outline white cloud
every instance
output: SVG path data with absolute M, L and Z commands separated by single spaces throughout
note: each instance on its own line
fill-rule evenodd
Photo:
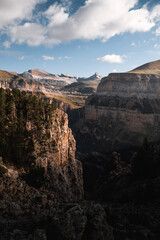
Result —
M 3 44 L 4 47 L 8 49 L 11 47 L 11 43 L 8 41 L 4 41 Z
M 35 23 L 25 23 L 24 25 L 20 26 L 9 27 L 9 34 L 12 42 L 18 43 L 19 44 L 26 43 L 30 46 L 37 46 L 43 43 L 45 43 L 45 30 L 43 26 L 39 24 Z
M 25 57 L 23 56 L 17 58 L 20 60 L 24 60 Z
M 45 61 L 50 60 L 50 61 L 54 60 L 54 57 L 52 56 L 45 56 L 44 54 L 43 58 Z
M 113 73 L 117 72 L 117 69 L 113 69 L 112 73 L 113 71 Z
M 65 41 L 73 39 L 93 39 L 100 38 L 105 41 L 114 36 L 121 33 L 125 32 L 148 31 L 154 26 L 154 22 L 150 18 L 149 11 L 145 8 L 134 10 L 129 11 L 137 4 L 137 0 L 107 0 L 109 1 L 103 0 L 89 0 L 72 16 L 67 18 L 63 23 L 56 26 L 52 26 L 49 37 L 60 41 Z
M 137 46 L 136 45 L 135 42 L 132 42 L 131 45 L 133 47 Z
M 72 58 L 71 57 L 67 56 L 66 56 L 63 58 L 68 60 Z
M 32 12 L 34 9 L 37 3 L 41 3 L 46 1 L 44 0 L 19 0 L 21 1 L 13 0 L 1 0 L 0 3 L 0 28 L 2 28 L 7 25 L 10 24 L 12 24 L 12 26 L 15 21 L 28 20 L 30 20 L 32 17 Z
M 160 4 L 157 5 L 152 9 L 151 14 L 151 18 L 157 20 L 155 21 L 159 21 L 160 19 Z
M 49 19 L 49 27 L 56 26 L 54 25 L 59 25 L 63 23 L 67 20 L 69 16 L 68 13 L 65 12 L 65 8 L 60 5 L 59 6 L 56 2 L 56 4 L 50 6 L 46 11 L 44 15 Z
M 101 62 L 116 63 L 122 63 L 123 61 L 123 57 L 119 55 L 111 54 L 113 55 L 106 55 L 102 57 L 98 58 L 97 57 L 97 61 Z
M 52 5 L 44 12 L 34 17 L 32 13 L 37 3 L 47 0 L 23 0 L 19 1 L 13 0 L 1 0 L 0 5 L 0 29 L 4 26 L 3 33 L 6 33 L 11 39 L 11 41 L 20 44 L 24 43 L 33 46 L 37 46 L 42 44 L 47 45 L 52 45 L 77 39 L 85 39 L 89 40 L 98 38 L 105 41 L 114 36 L 126 32 L 135 33 L 133 32 L 144 32 L 148 31 L 155 26 L 160 17 L 160 5 L 155 6 L 152 10 L 149 11 L 146 5 L 140 8 L 133 9 L 139 1 L 137 0 L 86 0 L 84 5 L 79 8 L 73 15 L 69 15 L 65 6 L 66 4 L 63 5 L 56 3 Z M 160 35 L 160 29 L 157 29 L 156 34 Z M 23 23 L 23 20 L 30 20 L 27 22 Z M 44 18 L 42 22 L 40 18 Z M 7 25 L 12 23 L 12 26 Z
M 160 48 L 160 44 L 154 44 L 154 48 L 159 49 Z
M 58 60 L 61 60 L 62 59 L 61 55 L 59 58 L 58 56 Z
M 156 30 L 156 36 L 160 36 L 160 28 L 159 26 Z

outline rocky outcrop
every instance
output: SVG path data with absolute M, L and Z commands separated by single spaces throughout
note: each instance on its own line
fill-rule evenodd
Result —
M 12 89 L 16 88 L 22 91 L 35 92 L 39 93 L 44 91 L 44 86 L 40 83 L 31 79 L 26 79 L 17 75 L 10 73 L 9 72 L 0 70 L 0 88 L 2 88 L 6 89 L 7 88 Z
M 56 239 L 65 240 L 86 240 L 90 239 L 94 240 L 103 239 L 107 239 L 114 240 L 113 231 L 111 226 L 107 223 L 106 219 L 106 215 L 105 211 L 101 205 L 93 203 L 87 203 L 87 202 L 76 204 L 78 203 L 71 203 L 58 205 L 49 200 L 44 195 L 42 199 L 40 196 L 35 197 L 34 201 L 28 200 L 30 207 L 26 209 L 27 203 L 23 205 L 18 202 L 10 204 L 4 203 L 0 200 L 0 213 L 1 211 L 0 224 L 1 238 L 8 240 L 14 240 L 19 239 L 23 240 L 27 239 L 46 240 Z
M 146 74 L 126 73 L 112 73 L 108 75 L 108 77 L 102 79 L 101 82 L 98 87 L 97 92 L 98 93 L 105 93 L 110 96 L 120 96 L 124 97 L 125 93 L 125 97 L 132 96 L 136 95 L 142 98 L 142 97 L 149 98 L 157 98 L 157 94 L 159 94 L 160 92 L 160 82 L 159 84 L 160 75 L 158 74 Z
M 68 126 L 68 115 L 61 110 L 56 109 L 54 105 L 43 102 L 42 99 L 38 99 L 36 96 L 27 94 L 25 92 L 21 92 L 16 89 L 12 91 L 1 89 L 1 111 L 4 117 L 0 118 L 1 126 L 0 133 L 1 137 L 0 152 L 2 155 L 4 163 L 8 162 L 19 169 L 20 174 L 23 173 L 28 184 L 37 188 L 42 187 L 54 194 L 56 194 L 65 201 L 72 200 L 81 200 L 83 197 L 83 187 L 82 166 L 80 162 L 75 159 L 76 143 L 71 130 Z M 0 174 L 6 170 L 2 165 L 2 170 L 0 167 Z M 8 96 L 10 96 L 10 102 L 8 103 Z M 4 119 L 9 119 L 9 121 L 4 122 Z M 8 112 L 8 104 L 10 107 Z
M 46 188 L 57 192 L 65 198 L 71 199 L 78 200 L 82 199 L 83 195 L 83 185 L 82 170 L 82 166 L 80 162 L 75 159 L 76 143 L 71 130 L 68 126 L 68 116 L 61 110 L 57 109 L 53 114 L 52 123 L 49 129 L 43 128 L 44 133 L 49 136 L 49 139 L 40 144 L 37 141 L 35 148 L 35 153 L 37 165 L 39 165 L 45 168 L 47 179 Z M 28 127 L 32 128 L 32 127 L 28 122 Z
M 85 94 L 86 96 L 96 92 L 97 88 L 97 87 L 99 83 L 102 78 L 102 76 L 100 74 L 96 73 L 90 77 L 86 78 L 79 78 L 78 77 L 77 82 L 75 82 L 62 88 L 62 90 L 70 92 L 70 93 Z
M 49 73 L 43 70 L 39 69 L 32 69 L 20 74 L 20 75 L 24 77 L 28 77 L 26 78 L 31 79 L 37 80 L 44 83 L 47 87 L 47 84 L 51 86 L 56 86 L 57 83 L 57 86 L 61 84 L 61 86 L 65 85 L 70 84 L 77 81 L 77 78 L 74 76 L 73 76 L 66 74 L 57 75 Z
M 103 199 L 103 203 L 99 204 L 92 201 L 72 202 L 63 202 L 62 198 L 58 198 L 58 194 L 54 194 L 46 189 L 36 189 L 28 186 L 24 180 L 19 176 L 19 172 L 15 169 L 7 165 L 8 172 L 0 176 L 0 228 L 1 238 L 7 240 L 17 240 L 34 239 L 50 240 L 54 239 L 67 240 L 97 240 L 101 239 L 108 240 L 121 240 L 128 239 L 132 240 L 139 239 L 144 240 L 159 239 L 160 211 L 159 191 L 160 187 L 160 181 L 159 177 L 153 178 L 144 178 L 136 179 L 133 175 L 131 164 L 127 164 L 122 161 L 119 154 L 113 153 L 112 158 L 99 181 L 95 186 L 98 199 Z M 0 166 L 3 166 L 1 161 Z
M 160 83 L 160 75 L 156 73 L 157 74 L 150 74 L 151 68 L 149 73 L 136 73 L 135 71 L 126 73 L 115 73 L 109 74 L 109 76 L 102 79 L 99 85 L 96 93 L 88 97 L 85 108 L 85 121 L 93 121 L 94 130 L 92 129 L 94 133 L 92 133 L 94 141 L 103 141 L 105 146 L 107 146 L 108 151 L 111 151 L 128 147 L 139 146 L 142 142 L 144 137 L 147 137 L 150 142 L 159 141 L 160 129 L 159 127 L 160 123 Z M 157 64 L 155 65 L 157 69 Z
M 102 78 L 102 76 L 98 73 L 97 72 L 91 76 L 87 78 L 82 77 L 84 78 L 78 78 L 77 81 L 94 81 L 98 83 L 99 83 Z

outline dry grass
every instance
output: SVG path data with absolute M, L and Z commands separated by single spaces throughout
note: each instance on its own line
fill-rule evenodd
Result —
M 155 61 L 147 63 L 135 69 L 132 69 L 134 70 L 127 72 L 130 73 L 145 74 L 160 74 L 160 60 L 156 61 Z
M 82 107 L 86 104 L 85 103 L 86 96 L 72 95 L 65 95 L 67 94 L 60 95 L 59 93 L 59 95 L 52 93 L 50 94 L 45 94 L 46 97 L 51 99 L 55 98 L 54 99 L 60 102 L 63 102 L 69 105 L 71 109 L 72 108 L 73 109 Z
M 3 79 L 6 80 L 11 80 L 12 79 L 14 75 L 6 71 L 4 71 L 0 70 L 0 79 L 3 80 Z

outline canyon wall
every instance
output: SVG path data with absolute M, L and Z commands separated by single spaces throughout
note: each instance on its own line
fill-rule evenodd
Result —
M 37 164 L 45 168 L 46 173 L 48 180 L 46 188 L 54 192 L 55 191 L 59 193 L 63 197 L 71 200 L 79 200 L 83 198 L 83 186 L 82 167 L 81 163 L 77 160 L 75 158 L 76 147 L 76 143 L 71 130 L 68 126 L 68 115 L 62 111 L 57 108 L 53 114 L 52 122 L 50 128 L 48 129 L 43 125 L 43 131 L 45 135 L 50 137 L 48 139 L 43 141 L 43 143 L 36 142 L 35 153 L 36 160 Z
M 85 122 L 92 122 L 91 126 L 94 126 L 92 136 L 93 142 L 99 140 L 101 143 L 103 138 L 102 148 L 105 152 L 105 148 L 107 145 L 108 151 L 120 149 L 127 147 L 138 146 L 143 142 L 144 137 L 147 137 L 150 142 L 155 142 L 160 140 L 160 75 L 152 74 L 119 73 L 114 73 L 102 79 L 99 85 L 96 93 L 87 98 L 85 108 Z
M 107 93 L 111 95 L 125 96 L 123 94 L 126 96 L 130 94 L 132 95 L 139 94 L 137 95 L 142 95 L 147 97 L 151 96 L 152 97 L 156 97 L 158 96 L 156 95 L 160 93 L 160 82 L 159 84 L 160 75 L 158 74 L 146 74 L 126 73 L 112 73 L 108 75 L 108 77 L 103 78 L 100 83 L 97 90 L 97 93 Z

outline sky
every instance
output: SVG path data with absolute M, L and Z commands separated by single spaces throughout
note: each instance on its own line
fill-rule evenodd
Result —
M 14 71 L 21 73 L 30 69 L 42 69 L 54 74 L 61 74 L 61 73 L 73 75 L 79 77 L 87 77 L 93 75 L 96 71 L 103 76 L 107 76 L 111 72 L 123 72 L 128 71 L 141 65 L 148 62 L 160 59 L 160 1 L 158 0 L 95 0 L 32 0 L 0 0 L 0 69 L 10 71 Z

